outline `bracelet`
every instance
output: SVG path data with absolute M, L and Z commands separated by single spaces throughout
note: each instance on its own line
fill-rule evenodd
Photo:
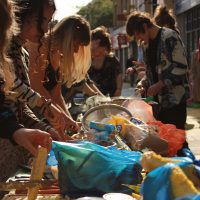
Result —
M 50 110 L 48 109 L 50 109 L 49 106 L 51 105 L 52 101 L 51 99 L 45 99 L 43 95 L 41 98 L 41 99 L 43 103 L 43 105 L 41 107 L 41 114 L 43 115 L 46 109 Z
M 47 132 L 51 129 L 53 128 L 49 125 L 48 124 L 45 128 L 46 133 Z

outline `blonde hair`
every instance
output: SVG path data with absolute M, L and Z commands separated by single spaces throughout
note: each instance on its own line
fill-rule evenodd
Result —
M 72 85 L 73 84 L 79 82 L 84 79 L 90 66 L 91 62 L 90 36 L 90 26 L 88 22 L 82 17 L 78 15 L 75 15 L 65 18 L 56 25 L 50 34 L 51 35 L 53 40 L 52 45 L 57 45 L 62 49 L 63 57 L 62 63 L 61 66 L 61 70 L 63 77 L 63 81 L 67 87 L 71 87 Z M 74 54 L 74 42 L 77 41 L 80 43 L 78 52 Z
M 15 76 L 14 75 L 13 70 L 13 66 L 11 61 L 8 57 L 7 55 L 7 51 L 9 47 L 9 43 L 12 36 L 14 34 L 18 31 L 17 26 L 15 20 L 14 22 L 13 9 L 15 8 L 13 2 L 10 0 L 0 0 L 0 70 L 1 78 L 3 78 L 6 84 L 5 85 L 5 89 L 4 87 L 5 92 L 9 91 L 9 90 L 13 84 Z

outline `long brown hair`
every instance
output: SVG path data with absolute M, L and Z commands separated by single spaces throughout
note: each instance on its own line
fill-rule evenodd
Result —
M 44 10 L 48 7 L 50 7 L 54 9 L 55 12 L 56 8 L 54 0 L 12 0 L 16 2 L 14 3 L 21 9 L 18 9 L 15 13 L 17 21 L 20 27 L 21 30 L 22 28 L 24 23 L 27 18 L 32 18 L 34 15 L 37 19 L 37 25 L 38 33 L 40 36 L 38 40 L 39 45 L 38 50 L 39 53 L 39 48 L 40 48 L 42 44 L 41 41 L 45 33 L 42 27 L 44 19 Z
M 154 16 L 154 20 L 157 25 L 162 27 L 164 27 L 162 26 L 167 27 L 176 31 L 179 32 L 176 26 L 176 20 L 172 9 L 169 9 L 165 6 L 158 6 L 155 11 Z
M 18 31 L 17 26 L 14 20 L 13 13 L 13 9 L 16 8 L 11 0 L 0 0 L 0 71 L 1 77 L 3 77 L 5 81 L 5 91 L 8 91 L 13 84 L 14 78 L 13 68 L 11 60 L 8 58 L 7 54 L 7 50 L 9 47 L 9 43 L 12 36 L 12 35 Z

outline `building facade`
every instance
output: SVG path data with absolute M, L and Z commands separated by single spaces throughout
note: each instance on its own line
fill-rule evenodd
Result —
M 188 58 L 189 61 L 191 61 L 191 56 L 193 52 L 197 49 L 198 45 L 198 39 L 200 36 L 200 0 L 176 0 L 174 5 L 174 9 L 176 16 L 178 24 L 179 30 L 180 28 L 180 33 L 186 47 Z

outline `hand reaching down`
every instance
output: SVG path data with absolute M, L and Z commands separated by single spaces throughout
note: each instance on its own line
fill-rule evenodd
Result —
M 39 145 L 45 148 L 47 148 L 48 152 L 51 148 L 52 144 L 52 139 L 49 133 L 36 129 L 19 128 L 13 135 L 13 139 L 16 143 L 25 148 L 32 154 L 35 156 L 36 155 L 37 149 Z

